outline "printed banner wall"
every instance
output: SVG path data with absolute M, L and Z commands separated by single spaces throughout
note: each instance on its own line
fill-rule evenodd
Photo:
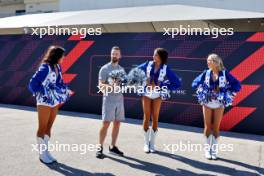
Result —
M 264 84 L 264 33 L 236 33 L 231 36 L 220 36 L 216 39 L 209 36 L 178 36 L 174 38 L 170 36 L 164 36 L 163 33 L 112 33 L 99 36 L 89 36 L 82 40 L 77 36 L 46 36 L 41 39 L 36 36 L 24 35 L 14 35 L 0 36 L 0 103 L 35 106 L 35 99 L 27 89 L 27 85 L 31 77 L 37 69 L 43 54 L 50 45 L 62 45 L 66 50 L 66 57 L 62 66 L 64 79 L 69 85 L 74 92 L 69 102 L 63 105 L 64 110 L 101 114 L 102 95 L 97 93 L 98 74 L 100 67 L 110 61 L 110 51 L 112 46 L 117 45 L 122 49 L 122 57 L 120 65 L 124 67 L 127 73 L 132 68 L 148 60 L 152 59 L 153 52 L 155 48 L 160 47 L 167 49 L 169 53 L 169 57 L 168 64 L 176 74 L 182 78 L 183 85 L 171 99 L 163 102 L 160 114 L 160 121 L 170 123 L 188 125 L 192 126 L 203 127 L 203 119 L 201 107 L 194 96 L 195 91 L 191 87 L 191 82 L 200 73 L 207 68 L 206 59 L 207 55 L 211 53 L 218 53 L 223 59 L 225 66 L 236 78 L 242 82 L 242 89 L 238 94 L 232 107 L 226 109 L 221 125 L 222 130 L 259 134 L 264 135 L 264 106 L 262 101 L 264 98 L 264 92 L 263 88 Z M 125 105 L 126 117 L 140 119 L 143 117 L 141 101 L 140 97 L 134 94 L 125 94 Z

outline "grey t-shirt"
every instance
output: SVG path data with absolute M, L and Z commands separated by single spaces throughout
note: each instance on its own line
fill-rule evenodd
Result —
M 108 80 L 109 76 L 109 73 L 114 70 L 118 70 L 120 69 L 124 70 L 124 68 L 119 65 L 115 66 L 114 67 L 110 61 L 109 63 L 108 63 L 101 67 L 100 71 L 99 72 L 99 78 L 98 76 L 99 81 L 103 81 L 107 84 L 109 84 Z M 123 95 L 120 91 L 120 93 L 116 93 L 112 92 L 107 95 L 109 96 L 119 96 L 123 97 Z

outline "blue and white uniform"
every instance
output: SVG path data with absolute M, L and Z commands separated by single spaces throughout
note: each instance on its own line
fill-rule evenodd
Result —
M 161 91 L 157 93 L 153 92 L 155 91 L 149 92 L 151 91 L 146 91 L 146 86 L 145 88 L 145 92 L 143 95 L 153 99 L 160 97 L 164 100 L 169 98 L 170 96 L 169 91 L 174 91 L 181 86 L 181 81 L 179 77 L 165 64 L 161 64 L 159 69 L 155 72 L 154 73 L 155 65 L 153 61 L 148 61 L 142 64 L 137 67 L 145 72 L 147 79 L 147 85 L 145 86 L 152 85 L 154 82 L 155 86 L 159 86 L 161 89 Z M 163 86 L 167 87 L 168 93 L 163 93 L 162 88 Z
M 53 107 L 57 106 L 57 105 L 65 102 L 69 99 L 70 95 L 70 91 L 66 85 L 63 81 L 62 76 L 62 72 L 61 68 L 59 64 L 53 66 L 49 64 L 45 63 L 42 63 L 39 68 L 36 72 L 32 77 L 29 83 L 28 87 L 29 89 L 36 98 L 37 105 L 43 105 L 51 107 Z M 57 67 L 58 71 L 58 75 L 56 75 L 55 67 Z
M 193 80 L 192 85 L 192 87 L 196 89 L 196 90 L 198 101 L 201 105 L 205 105 L 208 107 L 213 109 L 223 107 L 227 107 L 231 105 L 232 105 L 233 100 L 236 93 L 240 91 L 241 87 L 241 85 L 239 81 L 234 77 L 226 70 L 223 70 L 219 72 L 218 79 L 214 81 L 212 77 L 212 72 L 210 69 L 206 70 Z

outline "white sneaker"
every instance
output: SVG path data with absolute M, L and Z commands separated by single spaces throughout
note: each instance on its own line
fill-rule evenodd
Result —
M 151 129 L 150 134 L 150 152 L 153 153 L 155 152 L 155 140 L 157 132 L 157 131 L 156 129 L 155 133 L 153 129 Z
M 149 140 L 150 130 L 149 129 L 146 131 L 144 131 L 144 149 L 143 147 L 144 152 L 149 153 L 150 152 L 149 145 Z
M 48 149 L 50 148 L 48 148 L 49 144 L 50 137 L 49 136 L 45 134 L 44 136 L 44 140 L 47 146 L 47 155 L 51 161 L 52 159 L 53 162 L 57 162 L 57 161 L 50 153 Z
M 218 142 L 216 138 L 214 138 L 216 137 L 212 135 L 212 143 L 211 152 L 212 158 L 213 160 L 217 160 L 217 156 L 218 150 L 217 151 L 218 147 Z
M 47 152 L 47 146 L 43 138 L 39 137 L 37 137 L 37 140 L 39 152 L 39 157 L 40 161 L 46 164 L 50 164 L 54 162 L 48 157 Z
M 212 136 L 213 135 L 209 135 L 207 138 L 205 135 L 205 149 L 204 147 L 205 154 L 205 158 L 210 159 L 212 159 L 211 150 Z

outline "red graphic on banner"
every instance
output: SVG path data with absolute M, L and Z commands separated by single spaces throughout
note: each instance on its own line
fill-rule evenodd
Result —
M 222 121 L 221 122 L 221 129 L 227 131 L 231 129 L 237 124 L 247 117 L 253 112 L 257 109 L 256 108 L 244 107 L 234 107 L 226 113 L 225 114 Z
M 250 95 L 260 87 L 260 85 L 242 85 L 241 90 L 237 95 L 235 99 L 234 98 L 233 106 L 235 106 L 246 98 Z
M 94 41 L 79 41 L 73 49 L 65 56 L 62 66 L 63 79 L 65 83 L 69 84 L 77 75 L 78 74 L 74 74 L 66 73 L 69 69 L 81 56 L 87 49 L 93 45 Z M 77 35 L 73 35 L 68 38 L 69 41 L 79 40 L 83 40 Z
M 230 73 L 237 78 L 241 82 L 251 75 L 257 70 L 263 66 L 264 64 L 264 47 L 261 47 L 261 48 L 254 52 L 254 53 L 244 60 L 233 69 Z M 256 110 L 256 108 L 254 107 L 233 107 L 233 108 L 228 111 L 228 112 L 224 114 L 221 124 L 220 128 L 223 130 L 230 130 L 248 116 Z M 241 90 L 237 95 L 234 101 L 233 106 L 236 106 L 237 104 L 245 99 L 254 92 L 261 86 L 259 85 L 242 85 L 242 89 Z M 257 41 L 255 40 L 261 41 L 264 37 L 264 33 L 256 33 L 248 39 L 246 40 L 249 41 Z
M 248 42 L 264 42 L 264 32 L 258 32 L 256 33 L 246 40 Z

